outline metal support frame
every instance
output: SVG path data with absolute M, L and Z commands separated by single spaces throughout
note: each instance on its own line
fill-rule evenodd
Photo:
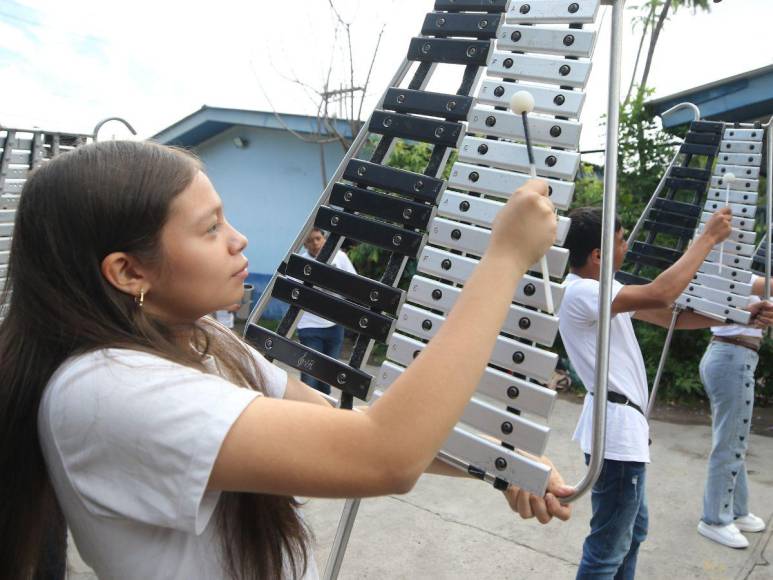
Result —
M 623 22 L 625 0 L 602 0 L 602 4 L 613 6 L 612 35 L 609 76 L 608 115 L 604 188 L 602 260 L 599 337 L 596 374 L 597 396 L 595 400 L 594 432 L 591 464 L 583 479 L 577 484 L 575 493 L 563 501 L 573 502 L 589 490 L 600 474 L 605 443 L 607 384 L 611 311 L 610 305 L 614 270 L 613 256 L 617 194 L 617 175 L 620 85 L 621 77 Z M 338 577 L 360 502 L 360 499 L 348 499 L 345 505 L 330 554 L 322 577 L 326 580 L 332 580 Z M 340 180 L 349 161 L 355 157 L 365 143 L 368 133 L 369 121 L 363 126 L 318 200 L 317 207 L 327 202 L 334 184 Z M 271 299 L 273 287 L 279 275 L 275 272 L 248 319 L 247 326 L 255 324 Z M 316 211 L 316 207 L 307 220 L 285 257 L 284 263 L 302 242 L 305 234 L 313 222 Z M 413 64 L 405 59 L 390 83 L 390 87 L 399 86 Z M 319 258 L 329 262 L 340 244 L 340 240 L 325 245 Z M 341 408 L 351 408 L 352 403 L 351 396 L 343 396 L 341 403 Z M 437 166 L 443 168 L 450 151 L 446 151 L 442 160 Z M 423 88 L 431 74 L 434 64 L 427 72 L 427 78 L 421 83 Z M 358 362 L 363 362 L 367 356 L 367 350 L 364 357 L 358 356 Z M 384 96 L 374 108 L 381 108 Z M 453 464 L 453 458 L 447 457 L 447 461 Z M 397 276 L 403 271 L 400 266 Z M 288 332 L 295 327 L 293 323 Z M 388 156 L 388 149 L 383 157 Z
M 764 299 L 769 301 L 771 294 L 771 238 L 770 233 L 773 220 L 773 181 L 770 176 L 773 172 L 773 116 L 763 127 L 766 129 L 767 143 L 766 165 L 767 169 L 766 186 L 766 236 L 763 242 L 766 248 L 766 256 L 765 260 L 766 270 L 764 289 Z M 645 416 L 649 419 L 654 408 L 657 395 L 665 366 L 668 359 L 672 338 L 679 316 L 683 310 L 680 306 L 674 305 L 673 314 L 667 333 L 649 399 Z M 691 103 L 683 103 L 663 112 L 663 117 L 685 107 L 692 108 L 695 112 L 695 120 L 700 120 L 700 112 L 697 106 Z M 656 190 L 647 207 L 637 223 L 637 226 L 629 237 L 629 243 L 634 239 L 633 234 L 637 232 L 640 225 L 643 221 L 649 208 L 660 191 Z M 668 170 L 660 183 L 664 183 Z
M 602 235 L 599 310 L 599 323 L 594 386 L 592 448 L 588 469 L 580 482 L 575 485 L 575 492 L 562 501 L 568 502 L 576 501 L 592 487 L 601 472 L 605 446 L 611 312 L 612 288 L 614 277 L 614 259 L 615 225 L 617 209 L 617 168 L 618 160 L 619 104 L 625 0 L 611 0 L 612 7 L 611 38 L 605 169 L 604 174 L 604 190 L 602 210 Z

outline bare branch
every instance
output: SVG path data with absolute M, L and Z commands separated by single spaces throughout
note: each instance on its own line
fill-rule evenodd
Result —
M 363 86 L 363 91 L 356 119 L 351 119 L 359 123 L 361 120 L 361 116 L 371 76 L 380 46 L 380 43 L 385 30 L 385 25 L 382 25 L 378 35 L 376 44 L 369 67 L 365 82 Z
M 635 81 L 640 59 L 643 51 L 643 47 L 649 27 L 654 20 L 657 5 L 653 1 L 649 13 L 644 21 L 644 25 L 636 57 L 629 87 L 624 100 L 624 104 L 629 102 Z
M 283 128 L 295 137 L 303 142 L 310 143 L 330 143 L 338 141 L 338 137 L 322 137 L 321 131 L 317 136 L 310 138 L 307 137 L 301 133 L 291 128 L 277 111 L 259 79 L 252 61 L 250 61 L 250 67 L 258 87 L 264 97 L 267 101 L 274 117 Z
M 348 23 L 344 21 L 334 4 L 333 0 L 328 0 L 328 3 L 330 7 L 336 18 L 341 25 L 345 27 L 349 25 Z

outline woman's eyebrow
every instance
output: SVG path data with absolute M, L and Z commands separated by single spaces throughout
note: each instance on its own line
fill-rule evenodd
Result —
M 222 205 L 223 204 L 219 203 L 207 210 L 202 211 L 199 216 L 195 221 L 197 224 L 205 221 L 211 218 L 212 216 L 217 214 L 222 211 Z

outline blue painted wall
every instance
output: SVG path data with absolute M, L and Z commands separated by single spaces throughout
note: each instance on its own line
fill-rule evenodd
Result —
M 702 118 L 720 120 L 727 122 L 746 122 L 762 118 L 766 120 L 773 112 L 773 67 L 766 67 L 759 70 L 701 87 L 672 96 L 654 100 L 644 104 L 658 115 L 682 102 L 691 102 L 700 108 Z M 664 128 L 674 127 L 690 122 L 694 116 L 690 110 L 682 110 L 663 119 Z
M 205 164 L 206 171 L 223 200 L 227 219 L 249 239 L 246 255 L 250 263 L 249 270 L 255 274 L 272 274 L 287 252 L 314 208 L 323 189 L 320 167 L 320 145 L 305 143 L 284 130 L 235 126 L 196 146 L 195 150 Z M 328 179 L 333 174 L 344 154 L 342 147 L 336 143 L 324 145 Z M 247 147 L 240 149 L 232 143 L 235 136 L 248 140 Z

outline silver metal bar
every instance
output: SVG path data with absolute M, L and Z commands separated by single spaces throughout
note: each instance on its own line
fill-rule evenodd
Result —
M 608 380 L 611 312 L 612 287 L 614 272 L 614 258 L 615 226 L 617 199 L 617 179 L 619 112 L 624 14 L 625 0 L 619 0 L 613 4 L 612 13 L 609 85 L 604 183 L 600 289 L 599 302 L 599 325 L 595 374 L 593 428 L 591 457 L 587 471 L 582 479 L 575 487 L 575 492 L 562 501 L 572 502 L 584 495 L 593 486 L 601 471 L 605 446 L 607 393 Z
M 662 375 L 668 356 L 670 350 L 670 346 L 679 315 L 683 309 L 674 306 L 672 318 L 667 334 L 654 381 L 646 411 L 645 417 L 649 419 L 654 406 Z

